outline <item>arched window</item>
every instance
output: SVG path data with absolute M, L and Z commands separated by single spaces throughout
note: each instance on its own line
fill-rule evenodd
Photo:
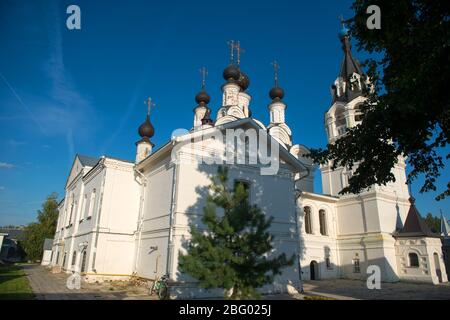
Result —
M 86 259 L 87 253 L 86 255 L 86 250 L 84 250 L 82 256 L 81 272 L 85 272 L 86 270 Z
M 342 107 L 335 111 L 335 124 L 336 130 L 338 135 L 342 135 L 346 133 L 347 127 L 347 126 L 346 120 L 344 112 L 345 112 L 345 109 Z
M 361 122 L 363 120 L 363 116 L 364 116 L 362 108 L 363 104 L 360 103 L 354 107 L 355 113 L 355 122 Z
M 305 232 L 308 234 L 312 234 L 312 230 L 311 215 L 311 208 L 309 207 L 304 207 L 304 214 Z
M 344 108 L 340 108 L 336 111 L 335 115 L 336 121 L 336 125 L 337 127 L 341 126 L 346 125 L 346 121 L 344 113 Z
M 72 257 L 72 266 L 75 266 L 76 262 L 76 257 L 77 253 L 78 252 L 74 251 Z
M 418 255 L 415 253 L 409 253 L 408 258 L 409 256 L 409 267 L 411 267 L 418 268 L 419 266 L 419 262 Z
M 320 231 L 321 234 L 324 235 L 328 235 L 327 230 L 326 218 L 326 214 L 325 210 L 320 210 L 319 213 Z

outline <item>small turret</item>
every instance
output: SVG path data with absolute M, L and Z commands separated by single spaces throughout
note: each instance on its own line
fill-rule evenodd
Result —
M 210 97 L 206 91 L 206 82 L 207 70 L 204 66 L 200 71 L 202 75 L 202 84 L 201 91 L 196 95 L 195 100 L 197 105 L 194 109 L 194 130 L 200 128 L 203 124 L 203 119 L 205 119 L 205 115 L 208 114 L 208 118 L 211 111 L 208 106 L 208 104 L 210 101 Z M 207 120 L 208 124 L 211 124 L 208 122 Z
M 153 105 L 151 98 L 148 98 L 145 102 L 148 108 L 146 119 L 140 126 L 138 129 L 138 133 L 142 139 L 135 143 L 137 147 L 136 158 L 136 163 L 140 162 L 146 158 L 151 154 L 154 144 L 150 140 L 154 135 L 155 130 L 150 120 L 150 110 Z
M 270 114 L 270 123 L 268 127 L 270 134 L 276 139 L 287 147 L 290 147 L 292 144 L 292 134 L 290 128 L 286 125 L 285 120 L 285 112 L 287 105 L 283 101 L 284 95 L 284 91 L 279 85 L 278 76 L 279 66 L 276 60 L 272 63 L 274 70 L 274 87 L 270 90 L 269 95 L 272 100 L 268 107 Z

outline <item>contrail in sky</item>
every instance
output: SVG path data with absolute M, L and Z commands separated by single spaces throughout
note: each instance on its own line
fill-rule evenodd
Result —
M 36 118 L 30 108 L 25 104 L 21 98 L 8 81 L 3 75 L 0 71 L 0 76 L 4 82 L 16 99 L 27 112 L 32 119 L 40 129 L 41 130 L 43 134 L 47 135 L 46 131 L 36 119 Z

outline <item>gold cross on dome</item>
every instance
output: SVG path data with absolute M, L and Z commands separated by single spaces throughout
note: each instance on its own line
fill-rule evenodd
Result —
M 206 78 L 208 74 L 208 71 L 206 67 L 203 67 L 199 70 L 202 77 L 202 89 L 205 89 L 206 83 Z
M 280 67 L 277 61 L 278 60 L 274 60 L 271 64 L 272 64 L 274 71 L 274 76 L 275 86 L 278 87 L 278 79 L 279 67 Z
M 150 115 L 151 108 L 155 106 L 155 105 L 152 100 L 151 97 L 148 97 L 144 102 L 144 104 L 146 104 L 148 109 L 147 110 L 147 114 Z
M 240 66 L 241 58 L 241 53 L 245 53 L 245 52 L 244 48 L 243 50 L 240 44 L 240 40 L 239 42 L 238 40 L 235 46 L 237 54 L 237 65 Z
M 230 64 L 233 64 L 234 62 L 234 55 L 235 45 L 235 41 L 233 40 L 231 40 L 226 43 L 228 44 L 230 51 Z

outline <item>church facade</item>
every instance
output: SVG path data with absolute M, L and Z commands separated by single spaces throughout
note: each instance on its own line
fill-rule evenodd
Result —
M 172 295 L 183 297 L 222 296 L 222 292 L 201 290 L 193 279 L 178 270 L 178 257 L 185 252 L 190 236 L 189 229 L 192 224 L 201 227 L 201 218 L 211 176 L 216 173 L 219 165 L 228 166 L 230 184 L 238 181 L 246 184 L 251 202 L 258 205 L 266 215 L 274 218 L 270 231 L 274 236 L 274 254 L 296 255 L 296 263 L 284 269 L 274 282 L 260 290 L 265 293 L 277 293 L 300 287 L 301 280 L 315 280 L 337 278 L 366 279 L 369 265 L 378 267 L 382 281 L 410 280 L 437 283 L 447 281 L 440 237 L 427 229 L 407 189 L 404 159 L 400 159 L 393 170 L 396 181 L 386 186 L 374 186 L 360 194 L 339 195 L 355 168 L 332 168 L 331 164 L 320 166 L 323 194 L 314 193 L 313 182 L 317 168 L 307 156 L 309 148 L 293 142 L 293 134 L 286 121 L 283 89 L 279 86 L 277 71 L 269 103 L 270 123 L 266 125 L 252 117 L 248 77 L 239 66 L 239 46 L 231 45 L 238 50 L 237 63 L 232 62 L 224 71 L 223 100 L 214 120 L 205 88 L 197 95 L 192 129 L 174 136 L 156 151 L 151 140 L 155 133 L 149 115 L 138 130 L 141 138 L 136 144 L 136 160 L 129 161 L 107 157 L 95 158 L 77 155 L 66 183 L 65 196 L 59 206 L 59 217 L 52 250 L 51 266 L 65 270 L 81 272 L 86 281 L 125 280 L 135 277 L 153 280 L 166 274 L 170 277 Z M 340 34 L 344 55 L 339 75 L 332 87 L 333 103 L 325 115 L 325 128 L 329 143 L 333 143 L 349 129 L 361 122 L 363 115 L 361 108 L 371 84 L 357 61 L 352 56 L 348 33 L 344 28 Z M 262 154 L 271 161 L 248 162 Z M 276 174 L 262 174 L 275 162 Z M 229 141 L 245 147 L 243 153 L 237 148 L 230 149 Z M 256 153 L 251 152 L 252 141 L 257 147 Z

